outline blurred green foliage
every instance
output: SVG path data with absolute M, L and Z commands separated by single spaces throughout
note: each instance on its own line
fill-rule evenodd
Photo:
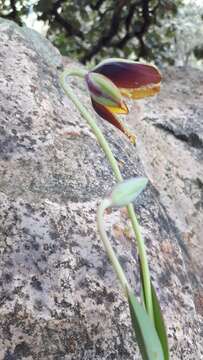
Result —
M 35 12 L 39 20 L 43 20 L 48 26 L 48 38 L 58 47 L 62 54 L 79 60 L 84 63 L 89 61 L 94 62 L 106 57 L 125 57 L 135 60 L 143 58 L 148 61 L 152 60 L 159 64 L 165 62 L 172 64 L 174 63 L 174 54 L 169 51 L 172 41 L 174 41 L 176 28 L 172 19 L 176 17 L 178 9 L 182 6 L 184 0 L 64 0 L 41 0 L 37 1 L 21 0 L 5 0 L 0 3 L 0 16 L 6 17 L 15 21 L 22 25 L 23 21 L 23 16 L 27 15 L 32 4 Z

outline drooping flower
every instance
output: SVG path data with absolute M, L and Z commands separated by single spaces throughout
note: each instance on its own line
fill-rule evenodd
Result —
M 148 64 L 144 64 L 128 60 L 114 58 L 103 61 L 90 71 L 86 76 L 86 81 L 90 94 L 93 107 L 96 112 L 103 118 L 119 129 L 128 136 L 131 142 L 135 144 L 135 136 L 129 131 L 121 120 L 117 116 L 117 114 L 127 114 L 128 110 L 127 106 L 121 97 L 124 96 L 133 99 L 140 99 L 145 97 L 154 95 L 160 91 L 160 87 L 161 75 L 159 71 L 155 66 Z

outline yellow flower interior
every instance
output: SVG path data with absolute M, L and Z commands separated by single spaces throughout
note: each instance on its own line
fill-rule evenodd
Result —
M 158 84 L 154 84 L 138 88 L 128 89 L 124 88 L 120 88 L 121 94 L 132 99 L 141 99 L 145 97 L 152 96 L 159 92 L 160 90 L 160 83 Z

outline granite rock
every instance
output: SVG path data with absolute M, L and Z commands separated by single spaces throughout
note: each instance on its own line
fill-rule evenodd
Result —
M 195 304 L 199 314 L 203 316 L 203 265 L 202 261 L 203 255 L 203 72 L 199 70 L 190 68 L 167 68 L 163 73 L 163 77 L 162 88 L 159 97 L 140 102 L 135 116 L 135 111 L 132 111 L 129 120 L 131 126 L 138 135 L 138 143 L 137 150 L 140 155 L 146 173 L 157 190 L 162 203 L 166 209 L 179 235 L 177 239 L 182 250 L 189 277 L 193 288 Z
M 62 68 L 62 59 L 54 47 L 34 32 L 21 28 L 8 21 L 0 20 L 0 109 L 0 159 L 1 163 L 0 190 L 0 255 L 0 360 L 34 359 L 97 360 L 138 360 L 140 356 L 133 339 L 127 307 L 96 230 L 96 210 L 99 202 L 113 186 L 115 179 L 104 155 L 87 125 L 64 93 L 59 83 L 58 76 Z M 168 328 L 170 346 L 172 359 L 201 359 L 203 349 L 200 343 L 200 319 L 195 309 L 193 293 L 179 239 L 181 235 L 168 208 L 159 193 L 158 187 L 152 182 L 138 200 L 135 205 L 147 246 L 153 282 L 157 290 Z M 137 292 L 139 282 L 136 249 L 125 210 L 117 210 L 105 215 L 106 228 L 129 280 Z M 125 178 L 145 174 L 145 162 L 139 147 L 133 147 L 123 135 L 101 120 L 97 119 L 110 143 Z M 81 101 L 91 110 L 84 85 L 73 80 L 70 84 Z

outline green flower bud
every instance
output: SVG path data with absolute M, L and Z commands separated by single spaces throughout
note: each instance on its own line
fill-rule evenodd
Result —
M 92 72 L 89 72 L 86 76 L 86 82 L 92 99 L 97 103 L 102 105 L 106 107 L 109 107 L 113 109 L 115 108 L 115 111 L 121 113 L 126 113 L 129 111 L 128 110 L 125 104 L 122 99 L 122 97 L 120 91 L 116 85 L 110 80 L 106 77 L 104 75 Z
M 142 177 L 138 177 L 136 178 L 132 178 L 124 181 L 116 185 L 112 192 L 111 197 L 110 195 L 111 205 L 113 207 L 121 207 L 126 206 L 130 203 L 134 201 L 139 194 L 144 190 L 147 184 L 148 180 L 147 178 Z

